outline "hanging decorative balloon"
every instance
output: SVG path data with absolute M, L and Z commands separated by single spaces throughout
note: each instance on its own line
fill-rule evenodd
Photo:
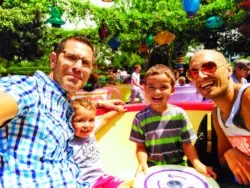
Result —
M 244 1 L 240 4 L 240 7 L 245 10 L 250 11 L 250 0 L 246 0 Z
M 121 42 L 120 41 L 118 37 L 114 37 L 110 39 L 108 43 L 109 45 L 112 49 L 113 50 L 117 50 L 120 45 Z
M 207 28 L 212 29 L 218 29 L 222 27 L 224 23 L 223 19 L 221 17 L 217 16 L 211 16 L 213 17 L 209 17 L 207 20 L 205 24 Z
M 101 26 L 98 31 L 99 32 L 99 36 L 102 41 L 103 41 L 108 37 L 110 32 L 107 25 L 104 21 L 103 19 L 102 22 Z
M 157 34 L 154 38 L 155 42 L 159 45 L 161 46 L 162 45 L 167 45 L 165 44 L 169 45 L 175 38 L 175 35 L 172 33 L 166 30 L 164 31 L 162 31 Z
M 47 22 L 44 23 L 49 23 L 53 26 L 52 27 L 60 28 L 61 26 L 61 25 L 65 24 L 65 20 L 64 22 L 61 17 L 63 13 L 63 10 L 62 9 L 58 7 L 54 4 L 55 5 L 51 5 L 50 8 L 50 13 L 51 15 L 49 19 L 45 21 Z
M 149 34 L 146 36 L 146 40 L 145 40 L 147 47 L 151 47 L 154 43 L 154 38 L 152 34 Z
M 243 23 L 239 28 L 239 32 L 246 37 L 250 37 L 250 13 L 249 13 L 244 20 Z
M 178 64 L 184 64 L 185 62 L 185 56 L 182 51 L 180 51 L 177 53 L 176 62 Z
M 142 42 L 139 48 L 139 52 L 141 55 L 145 55 L 148 54 L 148 48 L 145 42 Z
M 183 0 L 183 4 L 185 12 L 186 12 L 188 17 L 191 18 L 195 16 L 198 11 L 200 3 L 200 0 Z

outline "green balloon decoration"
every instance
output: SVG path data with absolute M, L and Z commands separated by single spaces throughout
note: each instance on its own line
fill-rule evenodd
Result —
M 52 24 L 52 27 L 62 27 L 60 26 L 66 23 L 62 20 L 62 18 L 61 17 L 63 13 L 63 10 L 62 10 L 54 5 L 53 4 L 50 8 L 50 12 L 51 16 L 50 17 L 45 23 L 49 23 Z
M 146 43 L 147 47 L 151 47 L 154 43 L 154 38 L 152 34 L 148 34 L 146 38 Z

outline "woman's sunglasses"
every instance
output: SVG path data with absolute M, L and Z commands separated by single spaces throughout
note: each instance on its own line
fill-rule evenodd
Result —
M 213 74 L 217 69 L 218 68 L 224 65 L 225 65 L 225 64 L 218 66 L 216 63 L 212 62 L 207 62 L 203 63 L 200 67 L 201 68 L 194 68 L 187 70 L 186 75 L 186 77 L 190 80 L 198 79 L 196 78 L 199 76 L 199 72 L 200 70 L 203 74 L 210 75 L 208 74 Z

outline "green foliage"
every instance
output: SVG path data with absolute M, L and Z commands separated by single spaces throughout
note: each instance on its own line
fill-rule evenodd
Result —
M 155 35 L 162 30 L 168 30 L 175 34 L 176 38 L 169 46 L 171 56 L 175 59 L 176 55 L 177 42 L 181 42 L 183 52 L 185 53 L 189 44 L 207 43 L 213 39 L 215 43 L 218 38 L 217 32 L 221 32 L 225 29 L 232 29 L 236 28 L 241 24 L 246 12 L 239 9 L 238 5 L 241 1 L 227 0 L 211 0 L 201 1 L 200 9 L 195 17 L 191 19 L 187 18 L 186 14 L 183 8 L 181 0 L 115 0 L 113 8 L 104 8 L 91 5 L 88 0 L 58 0 L 54 1 L 40 0 L 4 0 L 0 9 L 0 57 L 7 59 L 9 63 L 5 63 L 2 67 L 7 68 L 10 66 L 34 66 L 48 66 L 48 56 L 58 42 L 64 37 L 76 34 L 81 35 L 85 35 L 92 40 L 96 48 L 97 62 L 98 67 L 105 67 L 105 60 L 111 60 L 112 66 L 118 68 L 122 67 L 131 68 L 135 63 L 142 64 L 146 63 L 148 58 L 140 55 L 138 51 L 140 44 L 145 41 L 146 36 L 149 34 Z M 61 28 L 55 28 L 47 27 L 44 23 L 49 16 L 49 8 L 51 4 L 56 2 L 57 7 L 63 10 L 63 17 L 70 21 L 75 22 L 88 16 L 98 26 L 94 28 L 86 28 L 79 30 L 65 30 Z M 217 31 L 208 30 L 205 26 L 206 20 L 211 16 L 221 16 L 225 22 L 225 26 Z M 107 24 L 110 31 L 110 35 L 106 40 L 101 42 L 98 33 L 98 29 L 103 18 Z M 122 43 L 117 51 L 112 51 L 107 43 L 110 39 L 117 35 Z M 229 40 L 225 46 L 225 52 L 229 46 L 231 51 L 234 50 L 233 46 L 234 42 Z M 246 43 L 243 36 L 240 44 Z
M 33 75 L 35 71 L 36 72 L 38 70 L 42 71 L 46 73 L 49 73 L 50 72 L 50 68 L 48 67 L 9 67 L 7 71 L 10 74 L 26 75 Z

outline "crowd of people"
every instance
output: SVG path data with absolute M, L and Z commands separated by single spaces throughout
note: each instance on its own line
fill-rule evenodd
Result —
M 102 169 L 100 162 L 100 156 L 94 133 L 97 126 L 104 126 L 108 120 L 125 111 L 124 102 L 120 100 L 92 101 L 85 99 L 79 99 L 71 100 L 70 96 L 86 85 L 95 64 L 95 52 L 91 41 L 82 36 L 71 36 L 60 41 L 56 49 L 49 55 L 51 70 L 49 76 L 39 70 L 32 76 L 10 76 L 0 78 L 0 187 L 7 187 L 131 187 L 131 185 L 118 177 L 110 175 Z M 187 161 L 182 159 L 185 155 L 196 170 L 208 177 L 212 177 L 222 184 L 227 182 L 221 181 L 222 172 L 213 170 L 213 168 L 205 165 L 200 161 L 193 143 L 196 138 L 190 119 L 183 109 L 168 103 L 169 96 L 173 93 L 176 82 L 176 78 L 172 69 L 164 65 L 157 63 L 146 71 L 144 85 L 140 85 L 140 77 L 141 65 L 136 65 L 131 76 L 131 104 L 138 97 L 140 102 L 144 102 L 144 95 L 149 103 L 146 108 L 135 115 L 131 128 L 130 140 L 136 143 L 136 154 L 139 166 L 136 173 L 147 172 L 149 167 L 157 165 L 170 164 L 187 165 Z M 235 71 L 222 54 L 213 50 L 200 50 L 191 57 L 187 76 L 198 92 L 205 98 L 212 100 L 216 106 L 213 111 L 213 125 L 216 131 L 218 140 L 218 155 L 221 166 L 232 175 L 235 185 L 250 185 L 250 118 L 248 111 L 250 107 L 250 84 L 246 83 L 244 79 L 249 71 L 249 61 L 236 61 Z M 111 110 L 100 119 L 94 118 L 98 106 Z M 128 75 L 121 70 L 120 77 L 125 80 Z

